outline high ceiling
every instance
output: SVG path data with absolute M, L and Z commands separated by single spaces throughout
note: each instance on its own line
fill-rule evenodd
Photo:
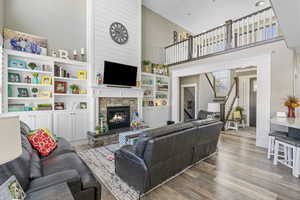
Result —
M 235 19 L 246 15 L 264 8 L 271 5 L 268 0 L 266 0 L 266 5 L 259 7 L 254 6 L 258 0 L 143 0 L 143 5 L 176 24 L 181 26 L 191 32 L 195 34 L 202 32 L 220 25 L 224 23 L 229 19 Z

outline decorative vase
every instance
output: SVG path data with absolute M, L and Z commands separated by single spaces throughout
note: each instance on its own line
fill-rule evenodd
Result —
M 72 94 L 79 94 L 80 93 L 79 90 L 74 90 L 73 89 Z
M 290 106 L 288 108 L 288 118 L 295 118 L 295 108 L 294 108 Z
M 39 84 L 39 78 L 38 77 L 34 77 L 33 80 L 34 85 L 35 84 Z

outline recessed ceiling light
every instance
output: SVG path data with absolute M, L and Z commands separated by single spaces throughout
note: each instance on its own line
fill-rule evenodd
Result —
M 265 5 L 267 3 L 263 0 L 260 0 L 256 2 L 255 5 L 256 7 L 260 7 Z

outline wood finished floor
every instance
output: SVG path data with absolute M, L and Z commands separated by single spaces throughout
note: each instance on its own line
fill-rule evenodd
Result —
M 266 159 L 266 150 L 255 146 L 255 139 L 250 138 L 246 138 L 228 135 L 222 135 L 220 142 L 219 152 L 210 158 L 192 167 L 179 176 L 153 191 L 142 199 L 149 200 L 275 200 L 300 200 L 300 180 L 291 176 L 291 170 L 282 165 L 274 166 L 271 161 Z M 103 187 L 103 193 L 102 200 L 115 200 L 115 198 Z

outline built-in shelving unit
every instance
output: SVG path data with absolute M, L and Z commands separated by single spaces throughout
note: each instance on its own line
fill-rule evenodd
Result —
M 169 93 L 168 89 L 169 87 L 169 77 L 164 75 L 154 74 L 152 73 L 142 72 L 142 87 L 144 91 L 143 106 L 144 107 L 155 107 L 166 106 L 168 105 L 169 97 L 168 99 Z
M 85 109 L 88 105 L 87 95 L 88 71 L 88 64 L 85 62 L 70 60 L 47 56 L 31 54 L 12 50 L 4 50 L 3 59 L 2 79 L 3 91 L 2 99 L 3 101 L 3 113 L 12 112 L 32 113 L 43 110 L 54 111 L 59 108 L 65 111 Z M 79 94 L 73 94 L 70 87 L 73 83 L 79 87 Z M 60 88 L 55 86 L 57 82 L 63 83 Z M 33 69 L 29 67 L 31 62 L 36 66 Z M 57 88 L 64 91 L 57 92 Z M 62 105 L 64 106 L 57 107 L 57 105 Z M 37 74 L 37 78 L 33 77 Z M 61 70 L 58 73 L 57 69 Z M 79 75 L 81 71 L 82 76 Z

